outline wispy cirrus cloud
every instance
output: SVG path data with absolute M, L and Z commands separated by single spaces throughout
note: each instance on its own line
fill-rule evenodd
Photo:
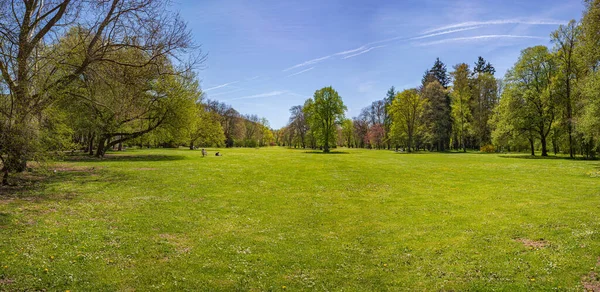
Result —
M 334 53 L 333 54 L 318 58 L 310 60 L 303 62 L 282 70 L 282 72 L 285 72 L 305 66 L 314 65 L 335 56 L 342 56 L 354 53 L 364 51 L 362 52 L 367 52 L 375 48 L 373 47 L 370 48 L 366 45 L 364 45 L 358 48 L 342 51 Z M 343 59 L 347 59 L 344 56 Z
M 451 42 L 472 41 L 480 40 L 495 39 L 503 38 L 526 39 L 548 39 L 545 37 L 534 36 L 520 35 L 481 35 L 477 36 L 463 37 L 455 38 L 451 38 L 428 42 L 415 43 L 415 45 L 420 46 L 428 46 L 442 44 Z
M 326 56 L 310 60 L 304 62 L 285 69 L 282 72 L 290 71 L 291 70 L 309 65 L 317 64 L 318 63 L 327 59 L 328 59 L 334 55 L 329 55 L 327 56 Z
M 244 88 L 239 88 L 237 89 L 224 92 L 222 92 L 214 94 L 210 94 L 209 97 L 214 97 L 218 96 L 225 95 L 233 93 L 238 92 L 245 90 Z
M 354 54 L 344 56 L 342 59 L 346 59 L 358 56 L 368 52 L 374 49 L 385 47 L 385 45 L 382 45 L 378 46 L 370 47 L 364 50 Z
M 277 90 L 279 91 L 274 91 L 263 93 L 252 95 L 229 99 L 229 101 L 247 99 L 253 99 L 267 97 L 271 97 L 280 95 L 288 93 L 288 91 L 286 90 Z
M 307 69 L 291 74 L 286 76 L 286 77 L 290 77 L 298 75 L 309 71 L 314 69 L 316 67 L 312 67 Z
M 428 34 L 445 30 L 461 28 L 470 27 L 480 26 L 499 25 L 514 24 L 533 25 L 559 25 L 568 23 L 568 21 L 547 19 L 538 19 L 540 20 L 532 19 L 496 19 L 498 20 L 478 21 L 470 21 L 452 24 L 439 27 L 427 30 L 422 33 L 424 34 Z
M 483 26 L 479 25 L 481 26 L 474 26 L 456 29 L 448 30 L 432 33 L 422 35 L 414 37 L 407 39 L 408 40 L 415 40 L 429 38 L 433 37 L 438 36 L 455 33 L 465 31 L 477 29 L 483 27 Z
M 432 37 L 464 31 L 476 29 L 482 27 L 480 26 L 463 27 L 455 29 L 443 31 L 436 30 L 429 33 L 426 32 L 425 34 L 410 38 L 402 36 L 395 37 L 368 43 L 357 48 L 338 52 L 322 57 L 306 61 L 287 68 L 281 71 L 285 72 L 302 67 L 316 64 L 331 58 L 335 56 L 342 56 L 342 59 L 346 59 L 350 58 L 355 57 L 368 52 L 374 49 L 380 48 L 386 45 L 375 46 L 371 46 L 373 45 L 387 43 L 399 40 L 411 40 L 428 38 Z
M 336 56 L 349 54 L 354 53 L 365 49 L 368 47 L 365 45 L 362 46 L 358 48 L 344 51 L 343 51 L 333 54 L 333 56 Z
M 238 81 L 232 81 L 234 82 L 230 82 L 215 86 L 204 90 L 206 92 L 217 89 L 226 87 L 233 84 L 240 82 Z

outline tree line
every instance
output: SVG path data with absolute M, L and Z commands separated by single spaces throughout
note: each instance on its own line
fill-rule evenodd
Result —
M 487 151 L 540 151 L 543 157 L 550 152 L 595 157 L 600 144 L 600 0 L 586 0 L 582 19 L 560 26 L 551 36 L 553 47 L 537 46 L 523 50 L 518 60 L 502 79 L 495 78 L 495 68 L 481 56 L 472 66 L 465 63 L 455 64 L 450 73 L 439 57 L 424 74 L 420 86 L 398 92 L 392 86 L 382 99 L 372 103 L 351 120 L 344 116 L 346 109 L 340 96 L 332 87 L 322 88 L 303 104 L 292 107 L 288 126 L 272 131 L 268 121 L 255 115 L 242 115 L 229 105 L 205 98 L 193 70 L 207 58 L 192 41 L 190 31 L 178 15 L 167 10 L 168 0 L 112 0 L 108 1 L 34 0 L 0 0 L 0 157 L 3 185 L 8 182 L 9 173 L 26 170 L 27 161 L 38 160 L 65 150 L 80 149 L 102 158 L 108 150 L 136 145 L 143 147 L 187 146 L 191 149 L 201 146 L 252 147 L 272 145 L 329 150 L 338 146 L 367 148 L 440 151 L 473 149 Z
M 573 20 L 559 28 L 551 34 L 552 47 L 536 46 L 522 50 L 519 59 L 503 78 L 496 78 L 494 66 L 481 57 L 471 66 L 466 63 L 455 64 L 449 73 L 446 66 L 438 57 L 431 69 L 424 73 L 420 87 L 398 91 L 392 86 L 383 98 L 362 109 L 359 115 L 351 119 L 343 118 L 343 114 L 337 119 L 334 136 L 329 141 L 319 137 L 320 126 L 311 121 L 311 100 L 290 109 L 291 115 L 288 125 L 276 132 L 276 144 L 294 147 L 326 148 L 331 145 L 378 149 L 401 149 L 411 152 L 417 150 L 439 151 L 475 149 L 488 152 L 503 151 L 530 151 L 532 156 L 539 150 L 542 156 L 547 156 L 549 152 L 568 154 L 572 158 L 579 154 L 587 158 L 594 157 L 600 149 L 600 50 L 600 0 L 586 0 L 584 14 L 579 22 Z
M 207 58 L 192 41 L 190 30 L 178 15 L 168 11 L 168 0 L 112 0 L 108 1 L 34 0 L 0 0 L 0 142 L 0 159 L 3 184 L 8 184 L 9 173 L 25 171 L 28 161 L 39 161 L 66 150 L 80 149 L 102 158 L 108 150 L 136 145 L 149 147 L 186 145 L 193 149 L 196 145 L 217 146 L 259 146 L 269 144 L 272 136 L 267 121 L 252 115 L 242 115 L 227 105 L 205 99 L 193 70 Z

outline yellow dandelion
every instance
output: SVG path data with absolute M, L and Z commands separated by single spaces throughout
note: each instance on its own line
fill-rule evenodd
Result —
M 46 268 L 43 270 L 46 272 L 48 272 L 48 269 Z
M 54 259 L 54 256 L 50 256 L 51 259 Z
M 387 264 L 382 265 L 385 267 L 387 267 Z
M 287 287 L 286 286 L 282 286 L 282 289 L 286 289 Z
M 4 267 L 5 269 L 9 267 L 5 265 Z
M 535 281 L 535 278 L 531 278 L 531 281 Z

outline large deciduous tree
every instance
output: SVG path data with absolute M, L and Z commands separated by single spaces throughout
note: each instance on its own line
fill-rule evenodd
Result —
M 337 92 L 331 87 L 325 87 L 315 92 L 313 98 L 309 100 L 305 106 L 305 113 L 307 116 L 311 129 L 322 146 L 325 153 L 330 152 L 330 146 L 335 145 L 335 141 L 337 134 L 337 127 L 343 120 L 346 107 L 343 103 L 342 99 Z
M 291 115 L 289 121 L 289 127 L 301 148 L 306 148 L 306 136 L 309 129 L 302 105 L 293 106 L 290 110 Z
M 487 144 L 491 143 L 491 130 L 489 124 L 489 120 L 493 113 L 494 108 L 498 105 L 498 83 L 494 76 L 495 69 L 490 63 L 486 61 L 480 56 L 473 70 L 471 80 L 472 93 L 471 104 L 472 130 L 475 146 L 481 147 Z
M 466 143 L 467 135 L 469 135 L 471 128 L 471 111 L 470 107 L 471 93 L 469 79 L 470 70 L 468 64 L 462 63 L 454 66 L 454 70 L 451 74 L 453 80 L 453 84 L 451 93 L 452 107 L 452 115 L 455 124 L 453 128 L 459 147 L 462 147 L 464 152 L 466 152 Z
M 392 128 L 393 134 L 396 138 L 396 140 L 402 140 L 406 141 L 406 145 L 409 153 L 413 150 L 415 137 L 421 129 L 423 119 L 422 118 L 424 112 L 426 101 L 418 93 L 417 89 L 409 89 L 398 93 L 391 106 L 390 112 L 393 120 Z
M 35 146 L 38 141 L 39 118 L 45 109 L 58 99 L 58 94 L 74 81 L 79 80 L 88 67 L 97 63 L 110 63 L 131 67 L 142 66 L 158 58 L 174 57 L 177 53 L 192 47 L 190 35 L 185 25 L 178 16 L 164 9 L 165 0 L 128 0 L 92 1 L 50 0 L 45 1 L 33 0 L 0 0 L 0 70 L 7 92 L 1 95 L 0 126 L 0 158 L 6 184 L 9 171 L 19 170 L 20 165 L 38 151 Z M 71 50 L 58 50 L 56 45 L 69 26 L 74 26 L 85 32 Z M 124 62 L 113 57 L 121 50 L 135 50 L 148 57 L 133 62 Z
M 574 86 L 577 76 L 577 67 L 575 56 L 575 50 L 580 34 L 580 27 L 576 24 L 575 20 L 571 20 L 567 25 L 561 25 L 557 30 L 552 33 L 552 40 L 555 44 L 556 56 L 561 78 L 560 83 L 564 84 L 564 89 L 560 91 L 562 96 L 561 101 L 564 114 L 564 122 L 566 123 L 569 145 L 569 154 L 572 159 L 574 156 L 574 146 L 573 135 L 575 126 L 576 104 L 574 92 Z
M 555 77 L 557 69 L 555 59 L 546 46 L 535 46 L 523 50 L 519 59 L 513 68 L 507 73 L 506 80 L 507 86 L 513 87 L 518 93 L 513 97 L 521 99 L 520 103 L 522 106 L 516 109 L 522 112 L 522 116 L 533 129 L 540 140 L 542 149 L 542 156 L 547 156 L 547 138 L 551 131 L 552 125 L 556 117 L 557 107 L 559 104 L 559 99 L 552 86 L 552 82 Z

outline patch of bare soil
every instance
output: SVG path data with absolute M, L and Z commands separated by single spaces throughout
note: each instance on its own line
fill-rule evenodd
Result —
M 531 248 L 539 249 L 548 246 L 549 244 L 548 242 L 542 239 L 540 240 L 534 240 L 523 238 L 519 239 L 516 239 L 517 242 L 521 242 L 524 246 Z
M 583 277 L 582 280 L 582 285 L 585 291 L 598 292 L 600 292 L 600 279 L 599 275 L 595 272 L 590 272 L 588 275 Z
M 96 168 L 96 167 L 83 166 L 79 166 L 68 164 L 56 164 L 49 168 L 49 170 L 59 172 L 57 171 L 64 172 L 92 172 L 97 169 Z
M 0 286 L 7 285 L 15 282 L 14 281 L 14 280 L 7 278 L 3 278 L 5 279 L 0 279 Z

